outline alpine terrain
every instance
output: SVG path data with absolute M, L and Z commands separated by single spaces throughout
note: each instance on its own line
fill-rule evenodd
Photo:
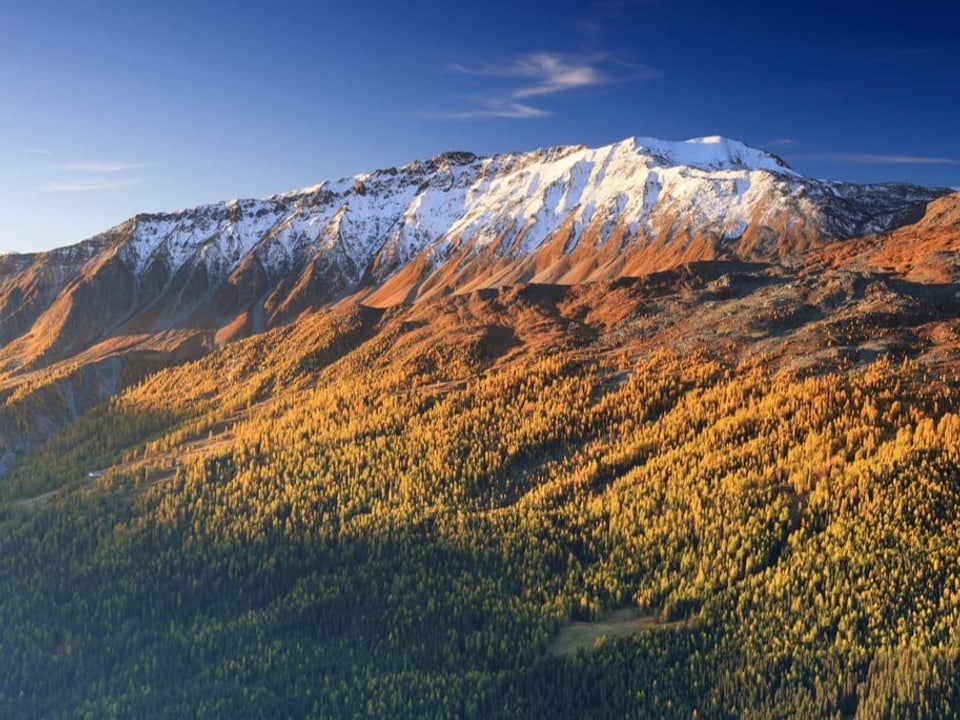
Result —
M 0 257 L 0 716 L 14 718 L 137 717 L 489 718 L 544 717 L 957 717 L 960 695 L 960 192 L 900 184 L 855 185 L 803 177 L 772 155 L 719 136 L 677 142 L 635 137 L 603 148 L 559 147 L 488 157 L 458 151 L 258 200 L 235 200 L 168 213 L 141 214 L 82 243 L 45 253 Z

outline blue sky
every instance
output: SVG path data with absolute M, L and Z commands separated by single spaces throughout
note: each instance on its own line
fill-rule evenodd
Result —
M 258 197 L 459 148 L 483 154 L 561 144 L 603 145 L 637 134 L 676 140 L 719 133 L 777 153 L 797 170 L 813 176 L 859 182 L 901 180 L 930 185 L 960 187 L 960 12 L 951 1 L 809 0 L 803 3 L 630 0 L 435 2 L 263 1 L 139 3 L 128 0 L 0 0 L 0 252 L 26 252 L 73 244 L 140 212 L 166 211 L 236 197 Z

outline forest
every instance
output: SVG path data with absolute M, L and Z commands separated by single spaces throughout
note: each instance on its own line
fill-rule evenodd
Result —
M 11 718 L 673 718 L 949 718 L 960 712 L 960 377 L 902 354 L 798 369 L 758 355 L 644 346 L 625 322 L 601 337 L 537 321 L 484 323 L 455 312 L 428 324 L 403 311 L 377 313 L 348 305 L 229 345 L 197 361 L 136 375 L 122 392 L 50 439 L 0 481 L 0 717 Z M 556 637 L 574 624 L 598 623 L 626 609 L 645 621 L 637 631 L 556 651 Z M 23 407 L 7 397 L 5 423 Z

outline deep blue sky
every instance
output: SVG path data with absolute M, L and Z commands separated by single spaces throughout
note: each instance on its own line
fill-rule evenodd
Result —
M 904 180 L 929 185 L 960 186 L 960 9 L 951 1 L 836 0 L 795 3 L 674 0 L 433 1 L 264 1 L 0 0 L 0 252 L 21 252 L 72 244 L 142 211 L 171 210 L 234 197 L 258 197 L 459 148 L 485 154 L 572 143 L 600 146 L 637 134 L 676 139 L 720 134 L 775 152 L 806 175 L 852 181 Z

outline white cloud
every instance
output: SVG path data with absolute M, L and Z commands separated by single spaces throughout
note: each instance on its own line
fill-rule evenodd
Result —
M 521 98 L 552 94 L 569 90 L 603 84 L 609 81 L 606 74 L 598 67 L 598 58 L 582 57 L 571 57 L 556 53 L 533 53 L 514 59 L 511 63 L 501 64 L 485 64 L 473 69 L 460 65 L 453 66 L 456 71 L 467 74 L 484 76 L 521 79 L 527 82 L 511 91 L 510 95 L 515 98 Z
M 143 168 L 146 165 L 134 163 L 123 163 L 96 161 L 90 162 L 79 162 L 62 165 L 59 169 L 74 172 L 105 173 L 114 173 Z
M 21 148 L 21 152 L 28 154 L 39 155 L 53 155 L 52 151 L 45 149 L 30 147 Z
M 903 154 L 861 153 L 820 153 L 814 154 L 791 155 L 795 159 L 801 159 L 812 160 L 830 163 L 894 165 L 960 165 L 960 160 L 946 157 L 909 155 Z
M 842 154 L 824 155 L 821 159 L 838 162 L 860 164 L 893 164 L 916 165 L 960 165 L 960 161 L 944 157 L 934 157 L 907 155 L 888 154 L 850 153 L 852 154 Z
M 133 185 L 134 181 L 114 180 L 93 180 L 85 182 L 63 182 L 53 183 L 43 188 L 45 192 L 67 193 L 86 192 L 94 192 L 119 189 Z
M 117 185 L 113 183 L 95 182 L 87 183 L 55 183 L 48 185 L 43 189 L 47 192 L 69 193 L 76 192 L 87 192 L 114 189 Z
M 438 117 L 453 119 L 509 118 L 516 119 L 530 119 L 549 116 L 550 112 L 521 103 L 515 102 L 491 100 L 482 101 L 484 107 L 467 111 L 442 114 Z
M 150 166 L 140 163 L 101 161 L 82 161 L 57 165 L 53 169 L 59 173 L 69 173 L 67 177 L 42 187 L 44 192 L 69 193 L 78 193 L 116 190 L 134 185 L 139 181 L 130 177 L 128 172 Z
M 451 70 L 460 74 L 509 80 L 511 87 L 500 88 L 478 101 L 483 107 L 457 113 L 446 114 L 445 117 L 466 119 L 490 117 L 511 118 L 531 118 L 547 116 L 552 113 L 522 101 L 532 98 L 540 98 L 565 92 L 621 82 L 648 80 L 659 76 L 659 72 L 648 66 L 627 63 L 599 53 L 580 55 L 560 53 L 539 52 L 517 56 L 506 62 L 482 64 L 474 67 L 457 64 L 451 66 Z

